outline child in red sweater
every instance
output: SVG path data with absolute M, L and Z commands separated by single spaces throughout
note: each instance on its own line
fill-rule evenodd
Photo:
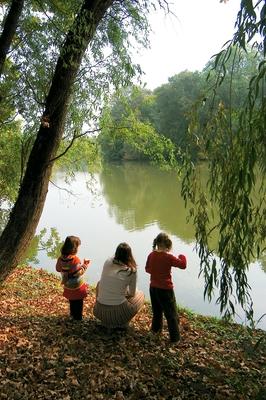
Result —
M 81 244 L 81 242 L 79 238 L 75 236 L 68 236 L 65 241 L 61 249 L 61 255 L 58 259 L 56 265 L 56 271 L 61 272 L 62 278 L 62 284 L 64 285 L 64 289 L 63 296 L 69 300 L 70 308 L 70 314 L 73 319 L 78 320 L 82 320 L 83 306 L 83 300 L 87 295 L 87 284 L 84 280 L 82 276 L 86 270 L 91 260 L 84 259 L 83 264 L 77 255 L 76 255 Z
M 171 274 L 171 268 L 176 267 L 181 269 L 185 269 L 187 265 L 186 258 L 183 254 L 176 257 L 169 253 L 172 248 L 172 242 L 166 233 L 161 233 L 153 240 L 153 251 L 148 256 L 145 269 L 150 275 L 150 295 L 153 314 L 151 330 L 156 333 L 162 331 L 163 325 L 163 314 L 166 318 L 171 342 L 176 342 L 180 340 L 179 325 L 179 321 Z

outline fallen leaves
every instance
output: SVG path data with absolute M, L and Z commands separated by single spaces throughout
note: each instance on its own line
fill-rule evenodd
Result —
M 74 322 L 69 319 L 68 303 L 62 296 L 62 288 L 57 277 L 42 270 L 35 270 L 29 267 L 23 267 L 15 270 L 0 289 L 0 399 L 16 400 L 78 400 L 82 399 L 151 400 L 214 399 L 218 400 L 231 399 L 241 400 L 266 398 L 266 392 L 264 387 L 266 358 L 265 343 L 265 332 L 253 330 L 252 335 L 244 328 L 238 325 L 230 325 L 200 316 L 191 316 L 182 311 L 180 316 L 182 339 L 178 345 L 170 345 L 166 326 L 162 335 L 153 335 L 150 331 L 151 314 L 150 305 L 146 304 L 134 320 L 128 333 L 114 332 L 108 334 L 93 317 L 94 291 L 89 295 L 85 302 L 85 319 L 81 322 Z

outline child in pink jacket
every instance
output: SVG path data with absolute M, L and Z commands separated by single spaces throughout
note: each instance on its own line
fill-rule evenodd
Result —
M 69 300 L 70 308 L 70 315 L 73 319 L 78 320 L 82 320 L 83 306 L 83 300 L 87 295 L 87 283 L 83 280 L 83 275 L 87 268 L 91 260 L 84 259 L 83 264 L 77 255 L 78 250 L 81 243 L 80 239 L 75 236 L 68 236 L 65 241 L 61 249 L 61 255 L 58 259 L 56 265 L 56 271 L 61 272 L 62 278 L 62 284 L 64 285 L 64 289 L 63 296 Z

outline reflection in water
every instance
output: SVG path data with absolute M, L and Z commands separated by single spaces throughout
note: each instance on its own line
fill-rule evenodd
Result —
M 103 194 L 108 204 L 110 216 L 115 218 L 118 224 L 122 224 L 127 230 L 131 231 L 140 230 L 152 224 L 157 223 L 160 229 L 178 237 L 187 243 L 191 243 L 195 242 L 195 233 L 192 221 L 188 221 L 189 207 L 185 208 L 185 203 L 181 195 L 181 180 L 175 172 L 164 171 L 151 165 L 128 162 L 121 165 L 109 164 L 105 165 L 100 175 L 100 181 L 102 185 Z M 218 237 L 218 233 L 216 229 L 212 231 L 212 236 L 209 240 L 209 244 L 214 252 L 217 247 Z M 200 173 L 202 184 L 207 184 L 207 170 L 203 163 L 200 167 Z M 213 207 L 210 213 L 213 219 L 213 224 L 217 224 L 218 220 L 218 213 Z M 260 260 L 264 271 L 265 271 L 265 257 Z M 253 201 L 258 201 L 254 196 Z
M 121 224 L 128 230 L 140 230 L 156 222 L 162 230 L 179 237 L 184 241 L 188 243 L 194 241 L 194 231 L 191 223 L 187 222 L 188 213 L 184 206 L 184 202 L 181 196 L 181 182 L 176 173 L 167 171 L 162 171 L 152 166 L 132 163 L 125 163 L 122 168 L 121 165 L 106 165 L 100 175 L 100 181 L 102 185 L 103 194 L 109 206 L 109 212 L 111 216 L 116 218 L 117 223 Z

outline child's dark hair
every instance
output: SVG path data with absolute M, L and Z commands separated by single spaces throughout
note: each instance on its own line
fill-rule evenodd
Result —
M 64 255 L 72 255 L 76 254 L 81 243 L 81 241 L 79 237 L 73 236 L 67 236 L 63 245 L 61 249 L 61 254 Z
M 154 250 L 159 247 L 163 247 L 169 250 L 172 248 L 172 242 L 168 235 L 166 233 L 162 232 L 157 235 L 157 236 L 153 241 L 153 250 Z
M 136 269 L 136 263 L 134 258 L 132 254 L 132 251 L 130 247 L 127 243 L 123 242 L 124 243 L 120 243 L 117 248 L 115 253 L 114 262 L 119 262 L 124 264 L 128 266 L 129 268 L 133 270 Z

